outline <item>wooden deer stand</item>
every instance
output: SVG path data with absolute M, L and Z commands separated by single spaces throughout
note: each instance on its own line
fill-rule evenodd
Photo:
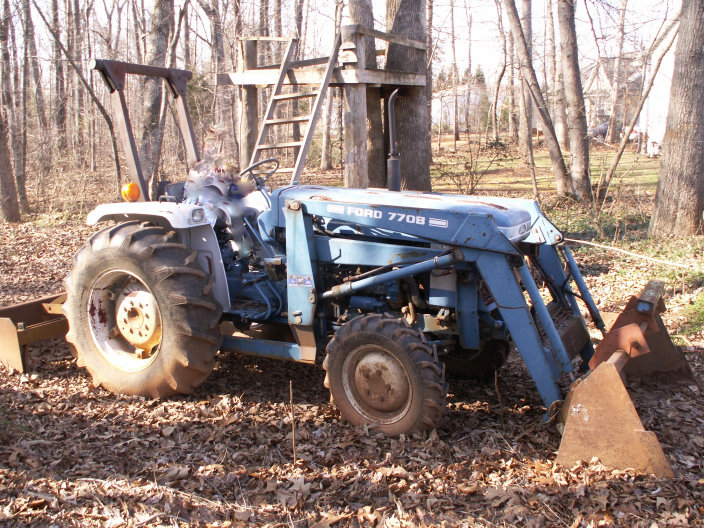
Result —
M 349 187 L 368 188 L 367 125 L 367 87 L 377 87 L 383 99 L 396 89 L 401 89 L 401 95 L 414 96 L 426 85 L 425 75 L 380 69 L 366 63 L 366 45 L 373 45 L 374 38 L 387 42 L 386 50 L 377 50 L 377 55 L 386 55 L 390 43 L 426 51 L 426 44 L 384 33 L 362 25 L 350 25 L 342 27 L 335 39 L 332 53 L 327 57 L 296 61 L 292 60 L 295 41 L 291 44 L 280 64 L 261 66 L 257 64 L 257 44 L 261 41 L 292 41 L 275 37 L 251 37 L 240 39 L 240 71 L 218 75 L 218 84 L 243 86 L 243 106 L 245 110 L 240 129 L 240 163 L 242 167 L 269 156 L 261 155 L 262 151 L 285 148 L 295 148 L 296 166 L 284 170 L 292 173 L 291 183 L 298 182 L 313 135 L 327 86 L 342 86 L 344 94 L 344 115 L 345 185 Z M 315 97 L 310 116 L 292 116 L 285 118 L 276 115 L 276 101 Z M 294 124 L 293 141 L 266 142 L 267 126 Z M 257 88 L 272 86 L 270 102 L 263 123 L 259 124 L 257 108 Z M 298 124 L 308 124 L 303 140 L 295 137 Z M 290 93 L 284 93 L 283 86 L 290 86 Z

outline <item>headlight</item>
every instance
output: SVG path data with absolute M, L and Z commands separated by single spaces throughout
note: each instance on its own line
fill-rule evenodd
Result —
M 203 221 L 205 217 L 205 213 L 204 209 L 200 208 L 197 208 L 192 211 L 191 216 L 191 220 L 195 223 L 199 223 Z

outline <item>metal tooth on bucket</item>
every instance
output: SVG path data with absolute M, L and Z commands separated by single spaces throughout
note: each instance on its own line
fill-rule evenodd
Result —
M 673 473 L 654 433 L 645 430 L 624 385 L 624 376 L 638 377 L 657 376 L 669 379 L 694 377 L 681 349 L 673 344 L 660 316 L 666 310 L 662 297 L 664 283 L 651 280 L 638 297 L 632 297 L 596 350 L 590 364 L 591 373 L 574 383 L 557 420 L 565 424 L 557 462 L 569 468 L 579 461 L 587 461 L 596 456 L 604 465 L 619 469 L 630 469 L 663 477 L 673 477 Z

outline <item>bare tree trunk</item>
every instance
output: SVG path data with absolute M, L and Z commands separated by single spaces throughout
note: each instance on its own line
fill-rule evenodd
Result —
M 529 157 L 528 162 L 528 167 L 530 172 L 532 185 L 533 197 L 534 200 L 540 201 L 539 189 L 537 183 L 537 178 L 532 141 L 531 141 L 528 147 L 529 149 L 528 155 Z M 521 90 L 518 97 L 525 98 L 526 96 L 525 92 Z
M 99 140 L 97 136 L 96 121 L 97 121 L 96 110 L 96 106 L 92 104 L 88 105 L 90 117 L 87 119 L 88 123 L 88 135 L 90 146 L 90 171 L 95 173 L 97 169 L 97 145 Z M 86 32 L 86 52 L 88 57 L 93 57 L 92 38 L 91 32 Z M 86 13 L 86 27 L 91 29 L 91 22 L 90 15 L 93 9 L 93 4 L 92 0 Z M 91 76 L 90 81 L 91 91 L 94 87 L 94 80 Z
M 516 88 L 515 84 L 516 74 L 515 48 L 513 34 L 509 31 L 508 35 L 509 39 L 509 56 L 510 66 L 509 70 L 510 74 L 509 81 L 509 134 L 510 141 L 514 144 L 518 141 L 518 118 L 516 110 Z
M 273 26 L 274 36 L 278 37 L 282 37 L 282 4 L 281 0 L 274 0 L 274 7 Z M 276 46 L 274 53 L 274 62 L 280 64 L 282 56 L 282 51 L 280 46 Z
M 108 59 L 115 59 L 121 51 L 122 21 L 122 13 L 126 5 L 128 13 L 130 6 L 126 4 L 128 0 L 123 0 L 123 3 L 112 3 L 106 15 L 106 26 L 105 31 L 97 32 L 104 43 L 105 51 L 103 52 Z M 144 33 L 142 29 L 144 26 L 143 22 L 139 19 L 135 9 L 133 18 L 134 38 L 135 43 L 141 50 L 141 39 Z M 127 47 L 128 45 L 127 58 L 130 61 L 141 64 L 145 63 L 143 57 L 139 52 L 136 57 L 131 56 L 130 41 L 130 35 L 128 30 Z M 113 32 L 113 20 L 116 26 Z
M 617 46 L 617 54 L 615 59 L 612 83 L 612 94 L 610 111 L 609 126 L 607 140 L 610 143 L 614 143 L 618 140 L 617 119 L 616 121 L 617 108 L 619 97 L 621 76 L 623 47 L 625 32 L 624 32 L 626 9 L 628 0 L 622 0 L 619 16 L 619 20 Z M 624 99 L 624 113 L 623 117 L 625 120 L 625 96 Z
M 499 139 L 499 120 L 497 116 L 498 112 L 498 101 L 501 83 L 506 70 L 507 61 L 506 57 L 507 53 L 506 46 L 506 39 L 503 27 L 503 19 L 500 0 L 495 0 L 495 5 L 497 10 L 498 28 L 502 46 L 502 62 L 500 66 L 492 101 L 492 116 L 493 143 L 498 145 Z
M 452 73 L 453 108 L 453 151 L 457 153 L 457 142 L 460 138 L 459 133 L 458 88 L 459 80 L 456 55 L 456 40 L 454 14 L 454 0 L 451 0 L 451 9 L 450 13 L 451 25 L 451 29 Z
M 546 16 L 546 24 L 545 29 L 546 37 L 545 41 L 546 49 L 546 59 L 545 76 L 546 80 L 544 89 L 547 95 L 547 104 L 554 123 L 555 121 L 555 114 L 554 110 L 555 102 L 556 53 L 553 11 L 553 5 L 552 0 L 546 0 L 545 4 Z
M 11 119 L 9 113 L 12 108 L 11 90 L 7 86 L 2 91 L 2 106 L 0 110 L 0 220 L 12 222 L 19 222 L 21 218 L 15 178 L 13 173 L 12 160 L 9 144 L 9 132 Z M 11 21 L 10 3 L 6 0 L 3 6 L 3 14 L 0 23 L 0 78 L 8 81 L 11 77 L 11 63 L 8 45 L 8 28 Z
M 556 52 L 556 68 L 554 80 L 554 96 L 553 100 L 554 106 L 553 120 L 559 144 L 563 151 L 569 150 L 569 143 L 568 128 L 566 124 L 566 113 L 565 90 L 563 80 L 563 69 L 562 50 L 560 46 L 560 50 Z
M 68 115 L 67 116 L 67 143 L 72 165 L 76 166 L 77 150 L 76 138 L 77 140 L 76 127 L 76 73 L 69 69 L 66 74 L 65 80 L 66 84 L 66 94 Z M 66 37 L 65 43 L 67 55 L 73 59 L 75 58 L 75 18 L 73 14 L 73 0 L 64 0 L 65 13 Z
M 470 13 L 469 5 L 465 2 L 465 8 L 468 27 L 468 44 L 467 55 L 468 63 L 467 70 L 465 115 L 465 123 L 467 130 L 468 145 L 470 142 L 470 116 L 471 94 L 472 81 L 473 77 L 472 72 L 471 49 L 472 21 L 472 17 Z
M 240 87 L 238 100 L 239 106 L 236 133 L 238 149 L 239 170 L 243 170 L 250 164 L 257 140 L 258 124 L 257 104 L 258 90 L 254 85 Z M 257 68 L 257 46 L 255 41 L 240 41 L 237 46 L 238 59 L 237 64 L 238 71 Z M 235 34 L 243 35 L 243 27 L 242 14 L 240 10 L 240 2 L 236 0 Z
M 14 173 L 21 214 L 29 214 L 29 205 L 26 188 L 27 170 L 28 103 L 29 81 L 29 50 L 26 42 L 25 42 L 20 81 L 20 70 L 16 64 L 14 73 L 15 85 L 20 89 L 15 91 L 12 103 L 12 107 L 8 107 L 11 129 L 10 135 L 14 161 Z
M 239 128 L 241 125 L 242 115 L 239 111 L 241 107 L 242 99 L 242 91 L 241 86 L 230 90 L 230 119 L 232 134 L 232 144 L 233 150 L 232 155 L 233 161 L 238 168 L 245 168 L 240 166 L 241 154 L 241 146 Z M 232 20 L 234 24 L 234 34 L 237 38 L 242 35 L 242 23 L 241 0 L 234 0 L 232 4 L 233 11 L 232 16 Z M 230 70 L 235 71 L 239 70 L 240 48 L 242 44 L 235 39 L 231 42 L 229 51 L 230 55 Z M 185 23 L 184 28 L 188 26 L 188 22 Z
M 263 37 L 270 37 L 269 24 L 269 0 L 259 0 L 259 19 L 255 35 Z M 270 42 L 263 40 L 257 43 L 259 56 L 265 64 L 271 63 L 271 49 Z M 259 100 L 259 116 L 265 116 L 268 102 L 271 91 L 271 87 L 267 87 L 262 90 L 263 95 Z M 294 133 L 294 141 L 300 141 L 300 135 Z M 300 42 L 297 51 L 298 54 L 302 53 L 303 49 Z M 294 160 L 298 155 L 299 147 L 294 149 Z M 273 134 L 273 130 L 269 126 L 268 131 L 269 135 Z M 294 106 L 298 109 L 298 102 L 294 102 Z M 294 128 L 298 129 L 298 124 L 295 124 Z
M 329 87 L 326 96 L 325 104 L 323 108 L 323 136 L 321 150 L 321 155 L 320 170 L 328 170 L 332 169 L 331 148 L 331 128 L 333 107 L 334 91 L 333 89 Z
M 540 89 L 528 52 L 528 48 L 522 30 L 514 0 L 504 0 L 504 3 L 516 45 L 516 50 L 518 54 L 522 76 L 526 82 L 530 91 L 530 95 L 535 103 L 545 134 L 545 140 L 550 156 L 558 195 L 562 196 L 570 192 L 569 179 L 564 161 L 547 108 Z
M 663 153 L 654 210 L 649 230 L 649 236 L 690 236 L 704 233 L 704 177 L 701 170 L 704 165 L 704 92 L 701 87 L 704 82 L 704 54 L 701 49 L 704 38 L 704 3 L 693 1 L 684 1 L 682 8 L 679 35 L 675 55 L 675 63 L 671 89 L 666 131 L 663 143 Z
M 24 15 L 25 33 L 25 44 L 28 48 L 32 77 L 34 83 L 35 101 L 38 119 L 43 131 L 48 131 L 48 123 L 46 113 L 46 107 L 42 88 L 41 77 L 37 52 L 34 27 L 31 15 L 29 0 L 22 0 L 22 7 Z
M 256 86 L 247 85 L 241 89 L 241 106 L 239 127 L 240 163 L 240 170 L 244 170 L 250 163 L 254 152 L 257 139 L 258 119 L 258 111 L 257 107 L 258 91 Z M 242 71 L 256 68 L 257 64 L 257 45 L 256 41 L 243 41 L 240 48 L 242 55 L 240 58 L 239 65 Z
M 410 190 L 431 191 L 430 172 L 430 137 L 427 124 L 429 118 L 427 94 L 423 92 L 419 96 L 399 98 L 396 102 L 397 136 L 399 145 L 402 180 L 402 187 Z M 423 42 L 427 37 L 424 0 L 387 0 L 386 20 L 388 33 Z M 396 44 L 389 44 L 386 67 L 391 70 L 404 71 L 423 75 L 427 74 L 427 52 L 413 48 Z
M 8 142 L 8 121 L 6 117 L 6 112 L 0 110 L 0 220 L 11 222 L 19 222 L 21 219 L 20 214 L 20 210 L 12 167 L 12 162 L 10 150 Z
M 578 51 L 576 35 L 574 12 L 574 5 L 571 0 L 558 0 L 558 12 L 563 60 L 563 74 L 568 110 L 568 124 L 571 162 L 570 164 L 572 185 L 576 194 L 586 202 L 592 202 L 589 160 L 589 141 L 587 133 L 587 121 L 578 60 Z
M 185 12 L 183 20 L 183 26 L 182 31 L 183 35 L 182 39 L 183 43 L 183 49 L 185 69 L 190 71 L 191 67 L 191 56 L 190 33 L 190 21 L 188 9 L 189 5 L 188 2 L 184 4 L 183 8 Z
M 429 136 L 432 136 L 432 110 L 433 88 L 433 71 L 432 64 L 435 50 L 433 38 L 433 17 L 434 9 L 433 0 L 426 0 L 426 22 L 427 36 L 426 40 L 428 47 L 427 62 L 426 85 L 424 88 L 428 104 L 428 114 L 429 118 L 427 123 Z M 432 149 L 431 151 L 431 160 L 432 158 Z
M 11 18 L 9 0 L 5 0 L 3 7 L 3 13 L 7 20 L 6 33 L 8 53 L 12 53 L 8 57 L 7 67 L 3 70 L 13 79 L 8 78 L 6 87 L 3 91 L 3 101 L 7 114 L 10 144 L 13 156 L 14 176 L 21 214 L 29 213 L 29 207 L 26 190 L 26 177 L 27 127 L 28 89 L 29 77 L 28 73 L 29 61 L 27 42 L 24 43 L 24 53 L 20 64 L 15 37 L 14 25 Z M 28 32 L 25 31 L 25 39 Z
M 80 168 L 85 166 L 84 150 L 85 136 L 85 118 L 84 113 L 85 109 L 84 98 L 85 95 L 84 90 L 76 73 L 74 71 L 73 80 L 74 122 L 74 149 Z M 74 0 L 72 29 L 73 33 L 73 58 L 77 64 L 83 64 L 82 56 L 83 36 L 81 9 L 79 0 Z
M 219 0 L 210 0 L 210 3 L 203 0 L 197 0 L 200 6 L 206 14 L 210 23 L 211 41 L 211 61 L 213 85 L 213 100 L 212 113 L 215 123 L 220 124 L 227 123 L 230 113 L 229 100 L 225 101 L 224 93 L 223 87 L 217 85 L 217 76 L 224 71 L 225 60 L 224 41 L 224 35 Z
M 379 88 L 368 86 L 366 90 L 367 136 L 367 179 L 369 187 L 386 187 L 386 170 L 382 114 L 381 105 L 381 93 Z M 352 0 L 349 5 L 351 23 L 364 25 L 373 29 L 374 25 L 373 9 L 371 0 Z M 366 69 L 376 69 L 375 39 L 371 37 L 365 37 L 365 59 L 364 63 Z
M 323 109 L 323 137 L 321 151 L 321 157 L 320 170 L 328 170 L 332 169 L 331 148 L 331 128 L 334 94 L 334 89 L 328 87 L 325 102 Z M 335 21 L 337 31 L 339 31 L 342 16 L 343 2 L 340 0 L 336 0 Z
M 295 24 L 296 34 L 298 41 L 297 47 L 295 51 L 296 58 L 301 58 L 304 48 L 305 35 L 304 34 L 304 0 L 295 0 L 294 20 Z M 301 139 L 300 123 L 292 123 L 292 138 L 294 142 L 299 142 Z M 293 99 L 290 103 L 291 116 L 295 117 L 300 115 L 299 100 Z M 297 159 L 300 149 L 297 147 L 293 149 L 293 160 Z M 299 88 L 297 84 L 291 87 L 291 92 L 298 92 Z
M 53 49 L 53 62 L 55 66 L 56 102 L 56 108 L 54 113 L 57 138 L 57 148 L 59 156 L 65 153 L 67 147 L 66 126 L 67 116 L 66 101 L 65 80 L 63 62 L 61 59 L 61 50 L 55 38 Z M 60 36 L 61 29 L 58 0 L 52 0 L 53 32 Z
M 440 155 L 442 148 L 442 143 L 443 121 L 443 98 L 441 94 L 439 97 L 440 107 L 438 127 L 437 142 L 437 154 Z
M 142 44 L 142 40 L 139 36 L 143 34 L 146 23 L 142 14 L 142 10 L 138 10 L 137 0 L 132 0 L 133 22 L 133 30 L 135 37 L 134 41 L 137 58 L 137 62 L 141 64 L 145 62 L 145 53 Z
M 41 191 L 44 182 L 50 173 L 52 164 L 51 136 L 44 97 L 39 64 L 37 53 L 35 33 L 31 12 L 29 0 L 22 0 L 22 5 L 25 28 L 25 45 L 29 58 L 32 75 L 34 98 L 38 121 L 41 129 L 40 146 L 39 173 L 37 180 L 37 195 L 41 195 Z
M 523 94 L 519 99 L 519 104 L 520 118 L 518 132 L 519 149 L 526 164 L 532 166 L 533 162 L 532 147 L 532 130 L 533 126 L 532 115 L 532 105 L 530 93 L 530 89 L 527 85 L 527 79 L 525 78 L 523 65 L 520 66 L 519 71 L 520 88 Z M 521 0 L 521 7 L 520 24 L 526 45 L 527 59 L 520 58 L 521 62 L 526 61 L 532 65 L 532 0 Z M 520 46 L 520 38 L 514 33 L 514 42 L 516 46 Z M 515 7 L 515 0 L 512 1 Z
M 73 69 L 77 73 L 80 80 L 95 105 L 99 110 L 105 121 L 108 128 L 111 140 L 115 168 L 116 182 L 116 189 L 119 194 L 121 173 L 117 140 L 112 120 L 109 114 L 86 79 L 80 72 L 80 67 L 68 54 L 66 49 L 60 39 L 60 34 L 53 29 L 53 24 L 49 24 L 47 19 L 37 5 L 36 1 L 33 1 L 34 6 L 47 29 L 51 34 L 60 55 L 58 57 L 60 60 L 62 54 L 64 55 Z
M 556 42 L 553 11 L 554 4 L 553 0 L 546 0 L 547 24 L 548 49 L 547 53 L 548 61 L 549 78 L 552 85 L 550 104 L 551 115 L 554 125 L 560 147 L 563 152 L 569 150 L 569 144 L 568 131 L 566 125 L 565 97 L 562 73 L 562 53 L 560 45 Z
M 157 156 L 160 151 L 164 133 L 163 123 L 160 118 L 162 105 L 163 91 L 163 83 L 161 79 L 145 77 L 143 85 L 144 101 L 144 118 L 139 156 L 145 180 L 149 182 L 158 177 L 158 166 L 159 160 Z M 148 64 L 162 67 L 166 66 L 168 51 L 169 38 L 173 28 L 173 0 L 154 0 L 154 11 L 149 39 Z
M 168 67 L 173 69 L 176 65 L 176 50 L 180 33 L 180 27 L 182 19 L 186 12 L 181 8 L 179 18 L 173 22 L 172 28 L 175 28 L 168 47 L 168 54 L 169 56 Z M 163 143 L 163 137 L 166 121 L 166 116 L 168 108 L 168 95 L 164 95 L 162 98 L 159 116 L 159 122 L 158 127 L 161 131 L 162 137 L 153 150 L 153 159 L 159 161 L 161 158 Z M 157 177 L 152 177 L 150 183 L 150 195 L 152 199 L 157 199 L 158 185 L 159 181 Z

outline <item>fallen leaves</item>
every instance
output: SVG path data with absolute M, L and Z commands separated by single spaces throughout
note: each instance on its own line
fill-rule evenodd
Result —
M 358 527 L 504 526 L 592 528 L 598 526 L 704 526 L 704 471 L 702 467 L 704 412 L 697 384 L 667 385 L 656 381 L 631 385 L 630 392 L 646 429 L 656 432 L 677 477 L 670 482 L 606 468 L 594 460 L 563 469 L 553 462 L 560 438 L 552 426 L 543 424 L 540 398 L 518 354 L 511 355 L 496 387 L 451 379 L 445 422 L 430 434 L 389 437 L 369 429 L 342 423 L 323 385 L 322 368 L 232 355 L 220 355 L 213 375 L 192 395 L 161 401 L 113 395 L 91 385 L 90 376 L 76 366 L 63 340 L 52 340 L 30 348 L 31 372 L 22 376 L 0 367 L 0 525 L 11 527 L 34 525 L 117 527 L 202 526 Z M 3 225 L 0 229 L 0 300 L 9 304 L 58 290 L 75 249 L 89 232 L 73 226 L 42 229 Z M 289 380 L 294 382 L 297 464 L 293 464 Z M 704 374 L 704 353 L 700 347 L 685 351 L 696 374 Z M 587 277 L 599 298 L 621 295 L 601 287 L 600 270 Z M 29 240 L 45 244 L 48 250 L 39 253 Z

